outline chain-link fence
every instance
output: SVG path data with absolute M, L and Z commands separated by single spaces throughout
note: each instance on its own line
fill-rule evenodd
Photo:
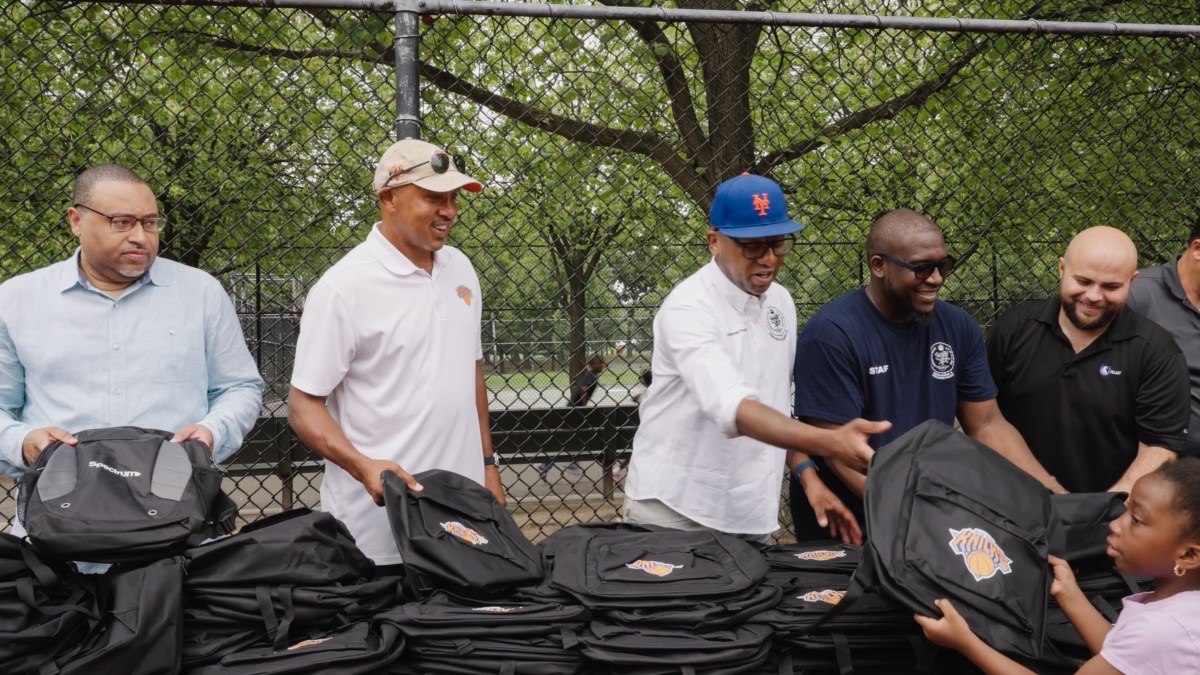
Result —
M 797 299 L 801 324 L 823 303 L 864 283 L 863 236 L 873 213 L 904 204 L 928 214 L 943 227 L 950 251 L 966 260 L 944 288 L 943 298 L 963 305 L 985 326 L 1014 301 L 1049 294 L 1056 284 L 1055 262 L 1070 235 L 1088 224 L 1113 223 L 1134 236 L 1144 265 L 1160 263 L 1177 250 L 1200 213 L 1195 164 L 1200 151 L 1200 32 L 1196 6 L 1114 0 L 1046 2 L 825 2 L 773 5 L 773 11 L 826 12 L 804 16 L 713 12 L 757 8 L 750 1 L 678 0 L 693 15 L 636 13 L 626 7 L 427 2 L 407 9 L 426 12 L 419 26 L 419 94 L 425 137 L 466 158 L 488 190 L 465 198 L 452 241 L 471 257 L 483 283 L 485 368 L 499 435 L 525 439 L 502 471 L 513 510 L 535 536 L 570 522 L 613 519 L 620 500 L 620 463 L 650 352 L 653 312 L 671 287 L 706 261 L 706 211 L 716 183 L 745 170 L 770 174 L 784 185 L 794 215 L 808 226 L 779 279 Z M 120 161 L 145 175 L 172 221 L 162 235 L 161 254 L 213 272 L 229 289 L 268 387 L 262 421 L 226 486 L 250 520 L 273 509 L 317 504 L 320 473 L 286 428 L 284 404 L 303 296 L 322 272 L 364 237 L 378 213 L 369 185 L 376 158 L 392 139 L 398 97 L 397 51 L 408 41 L 391 11 L 270 8 L 20 1 L 0 8 L 0 53 L 6 66 L 0 110 L 0 280 L 67 257 L 76 246 L 64 218 L 74 174 L 95 162 Z M 555 418 L 573 379 L 593 354 L 608 364 L 588 409 Z M 1029 22 L 947 24 L 942 17 L 1060 22 L 1031 32 Z M 0 513 L 12 517 L 12 482 Z M 909 22 L 872 17 L 905 13 Z

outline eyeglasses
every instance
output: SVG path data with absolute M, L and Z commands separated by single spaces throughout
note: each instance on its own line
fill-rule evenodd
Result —
M 407 167 L 394 170 L 389 172 L 388 182 L 404 174 L 424 166 L 429 165 L 432 171 L 436 174 L 443 174 L 451 170 L 462 171 L 460 167 L 464 166 L 462 158 L 454 156 L 439 150 L 432 155 L 429 160 Z
M 906 269 L 912 271 L 917 280 L 925 280 L 932 276 L 935 269 L 937 270 L 943 279 L 949 276 L 954 269 L 957 262 L 955 258 L 949 256 L 939 261 L 928 262 L 913 264 L 907 262 L 882 253 L 877 253 L 877 255 Z
M 167 216 L 160 214 L 139 218 L 127 215 L 110 216 L 91 207 L 80 203 L 75 203 L 73 207 L 86 209 L 107 219 L 111 230 L 119 233 L 128 232 L 136 225 L 140 224 L 145 233 L 157 233 L 165 227 L 167 222 Z
M 793 249 L 795 242 L 795 237 L 790 235 L 780 239 L 769 241 L 755 241 L 745 242 L 736 238 L 728 237 L 740 247 L 744 257 L 756 261 L 766 255 L 768 248 L 778 257 L 782 257 Z

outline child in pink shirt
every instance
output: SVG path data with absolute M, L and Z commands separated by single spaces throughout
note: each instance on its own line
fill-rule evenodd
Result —
M 1200 672 L 1200 458 L 1184 458 L 1166 463 L 1137 481 L 1128 497 L 1126 512 L 1111 524 L 1107 552 L 1122 572 L 1155 578 L 1155 591 L 1126 597 L 1118 622 L 1113 626 L 1086 600 L 1066 562 L 1051 555 L 1054 578 L 1050 591 L 1094 655 L 1077 673 L 1081 675 L 1177 675 Z M 1033 673 L 981 641 L 947 599 L 935 601 L 943 618 L 915 616 L 928 638 L 938 645 L 959 650 L 988 675 L 1029 674 Z

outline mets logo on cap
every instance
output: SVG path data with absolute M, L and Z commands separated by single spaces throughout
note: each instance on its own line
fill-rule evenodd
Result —
M 828 561 L 833 559 L 845 557 L 847 552 L 839 550 L 816 550 L 814 551 L 809 551 L 793 554 L 798 558 L 803 560 L 818 561 Z
M 949 545 L 952 551 L 964 558 L 964 563 L 976 582 L 990 578 L 999 573 L 1007 575 L 1012 571 L 1011 560 L 988 532 L 979 528 L 969 528 L 958 530 L 950 528 L 951 539 Z
M 640 559 L 634 562 L 626 564 L 627 568 L 644 571 L 649 574 L 660 577 L 668 576 L 676 570 L 685 566 L 650 560 Z
M 442 528 L 451 535 L 460 540 L 473 545 L 486 545 L 489 540 L 475 530 L 456 521 L 447 522 L 439 523 Z
M 841 590 L 826 589 L 818 591 L 810 591 L 799 597 L 803 601 L 812 603 L 823 602 L 833 605 L 837 605 L 841 601 L 847 591 Z

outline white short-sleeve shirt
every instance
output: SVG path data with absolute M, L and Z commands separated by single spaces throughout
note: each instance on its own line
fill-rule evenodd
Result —
M 735 411 L 742 400 L 750 398 L 790 416 L 791 379 L 796 339 L 796 313 L 791 296 L 782 286 L 773 283 L 761 297 L 745 293 L 726 278 L 713 261 L 675 287 L 655 316 L 651 385 L 640 406 L 640 425 L 634 439 L 625 492 L 632 499 L 656 499 L 695 522 L 722 532 L 741 534 L 765 534 L 777 530 L 780 492 L 787 451 L 738 434 Z
M 393 460 L 411 474 L 436 468 L 453 471 L 483 484 L 482 443 L 476 403 L 476 362 L 482 358 L 480 335 L 482 300 L 478 277 L 467 257 L 449 245 L 436 252 L 432 276 L 412 263 L 382 235 L 377 223 L 365 241 L 330 268 L 312 289 L 305 302 L 291 384 L 307 394 L 327 397 L 327 409 L 358 451 L 371 458 Z M 341 468 L 327 461 L 321 490 L 322 508 L 344 522 L 366 555 L 382 566 L 401 562 L 384 509 L 375 505 L 364 486 Z

